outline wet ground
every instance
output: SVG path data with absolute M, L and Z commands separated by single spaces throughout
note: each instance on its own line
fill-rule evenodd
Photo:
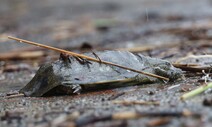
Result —
M 128 50 L 134 52 L 138 52 L 148 56 L 160 58 L 175 62 L 181 58 L 191 54 L 198 55 L 212 54 L 212 36 L 211 31 L 212 25 L 212 1 L 208 0 L 195 1 L 191 0 L 184 1 L 180 0 L 171 1 L 167 0 L 140 0 L 142 1 L 134 0 L 129 1 L 125 0 L 85 0 L 72 1 L 62 0 L 38 0 L 34 1 L 14 0 L 12 1 L 0 0 L 0 53 L 0 113 L 0 127 L 6 127 L 11 126 L 15 127 L 36 126 L 40 127 L 57 126 L 137 126 L 173 126 L 196 127 L 203 126 L 208 127 L 212 125 L 212 114 L 211 103 L 207 103 L 207 100 L 211 101 L 212 95 L 212 91 L 207 91 L 200 95 L 185 101 L 180 101 L 180 95 L 205 83 L 201 78 L 206 75 L 200 72 L 185 72 L 185 79 L 180 79 L 174 82 L 167 83 L 143 84 L 138 86 L 126 87 L 100 91 L 95 91 L 73 96 L 47 97 L 20 97 L 8 99 L 3 96 L 15 93 L 29 82 L 32 78 L 41 64 L 52 61 L 58 58 L 59 54 L 51 51 L 40 48 L 18 43 L 6 38 L 10 35 L 37 42 L 50 45 L 77 52 L 81 52 L 101 50 Z M 149 101 L 158 102 L 160 105 L 151 105 L 131 104 L 127 105 L 113 103 L 118 100 L 123 101 Z M 125 119 L 113 116 L 118 113 L 126 113 L 121 116 L 129 116 L 129 112 L 135 112 L 139 114 L 159 114 L 158 116 L 154 115 L 147 115 L 136 117 L 128 117 Z

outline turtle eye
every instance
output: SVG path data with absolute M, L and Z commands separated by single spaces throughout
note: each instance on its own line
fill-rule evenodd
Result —
M 164 65 L 165 64 L 161 65 L 160 64 L 159 68 L 165 71 L 168 71 L 170 68 L 170 66 L 165 65 L 167 64 Z
M 167 62 L 166 63 L 167 66 L 171 66 L 171 63 Z

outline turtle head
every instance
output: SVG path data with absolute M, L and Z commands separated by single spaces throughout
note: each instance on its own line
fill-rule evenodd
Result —
M 170 79 L 170 81 L 172 81 L 181 77 L 182 77 L 182 73 L 183 73 L 181 69 L 175 68 L 172 64 L 167 61 L 165 61 L 165 62 L 161 64 L 154 68 L 155 73 L 158 75 L 166 77 Z

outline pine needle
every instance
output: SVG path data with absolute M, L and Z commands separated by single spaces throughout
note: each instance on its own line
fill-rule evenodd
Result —
M 128 70 L 138 73 L 153 77 L 161 79 L 168 81 L 169 81 L 169 78 L 168 78 L 154 74 L 150 73 L 137 70 L 123 66 L 121 66 L 121 65 L 106 61 L 104 61 L 97 59 L 81 54 L 76 53 L 69 51 L 54 47 L 42 44 L 37 43 L 35 42 L 29 41 L 22 39 L 10 36 L 7 37 L 10 39 L 11 39 L 21 42 L 37 46 L 52 50 L 62 53 L 63 53 L 74 56 L 78 57 L 92 61 L 101 63 L 114 66 Z

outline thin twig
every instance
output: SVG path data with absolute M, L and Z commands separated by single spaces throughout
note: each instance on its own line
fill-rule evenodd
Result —
M 20 97 L 24 97 L 25 95 L 21 93 L 12 95 L 8 96 L 6 96 L 4 97 L 8 99 L 13 98 Z
M 153 77 L 165 80 L 169 81 L 168 80 L 170 79 L 162 76 L 161 76 L 150 73 L 137 70 L 123 66 L 110 62 L 106 61 L 100 61 L 97 59 L 91 57 L 85 56 L 87 55 L 80 54 L 65 50 L 58 48 L 54 48 L 56 47 L 49 46 L 42 44 L 37 43 L 35 42 L 29 41 L 22 39 L 10 36 L 7 37 L 10 39 L 11 39 L 21 42 L 37 46 L 49 49 L 60 52 L 60 53 L 64 53 L 74 56 L 86 59 L 92 61 L 97 62 L 101 62 L 101 63 L 110 65 L 114 66 L 128 70 L 142 74 Z

